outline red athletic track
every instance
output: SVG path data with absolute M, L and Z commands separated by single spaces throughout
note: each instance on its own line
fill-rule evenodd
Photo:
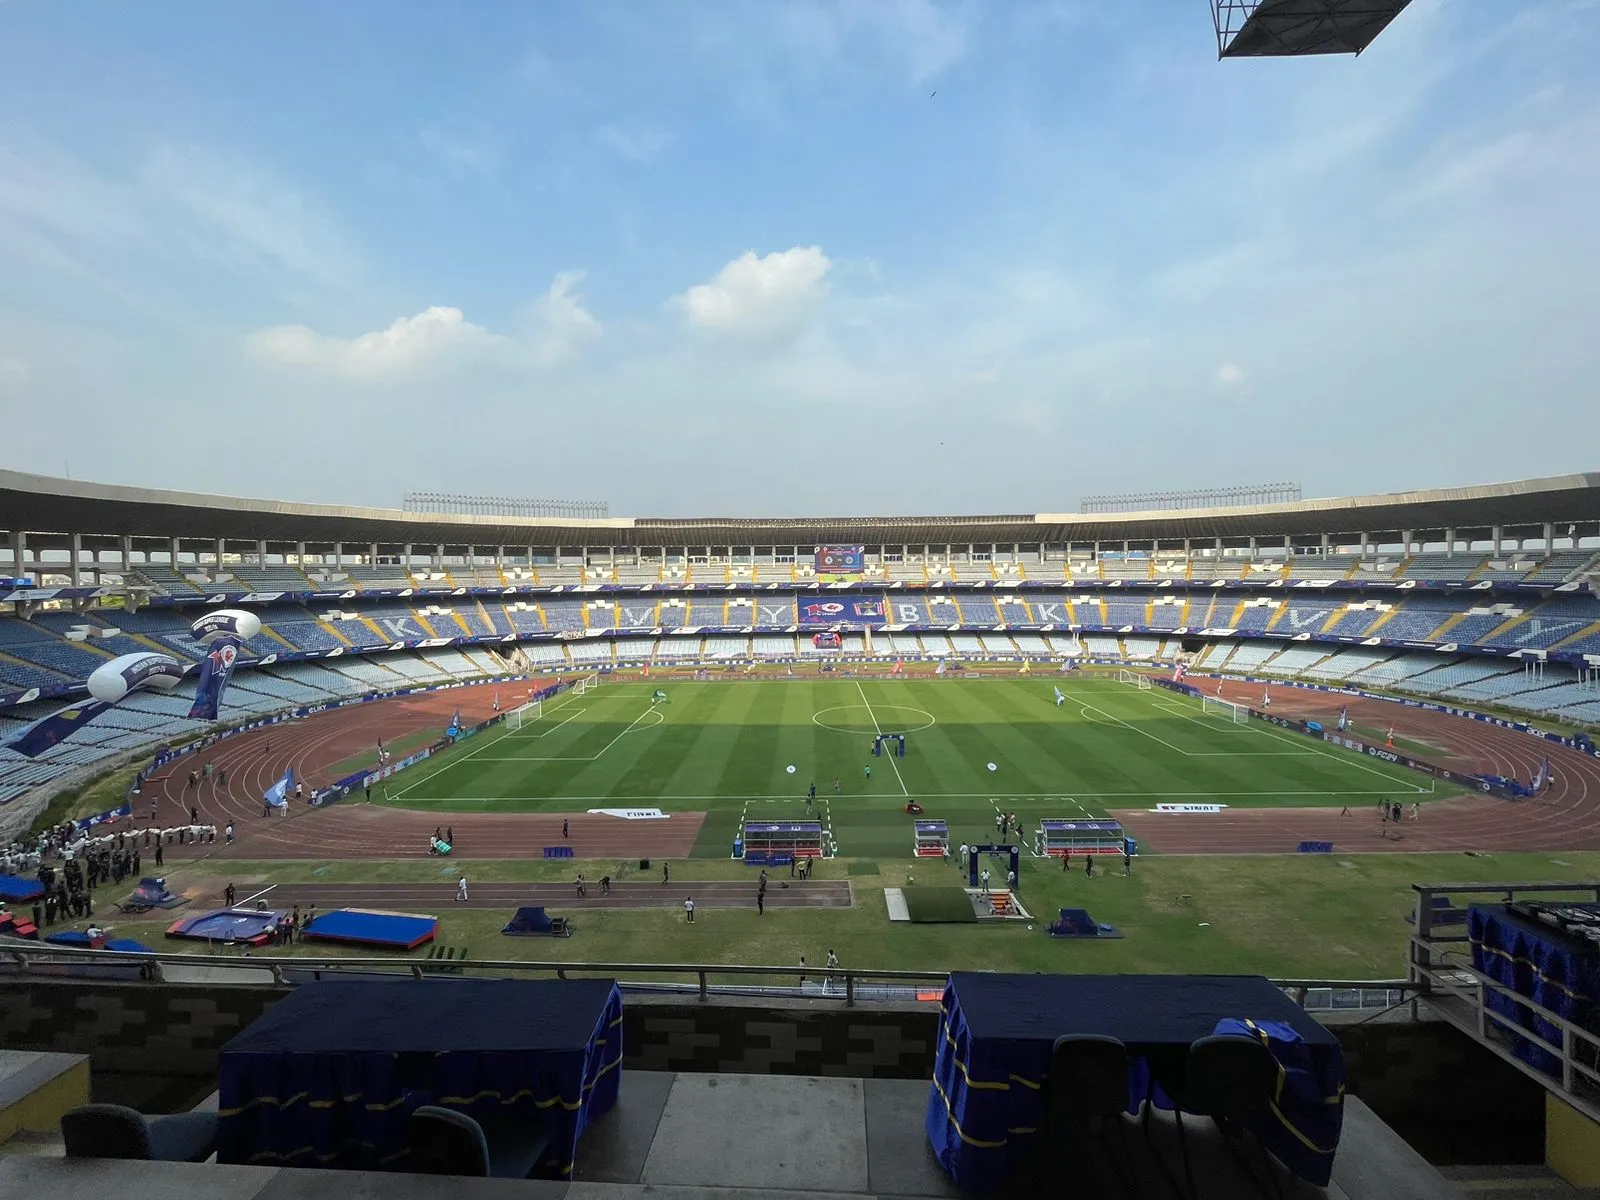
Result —
M 1440 753 L 1424 756 L 1453 770 L 1531 779 L 1545 756 L 1550 759 L 1553 782 L 1537 799 L 1509 801 L 1477 793 L 1421 805 L 1419 821 L 1410 820 L 1411 795 L 1397 789 L 1391 797 L 1405 804 L 1407 818 L 1399 829 L 1379 823 L 1377 797 L 1352 796 L 1347 816 L 1337 808 L 1232 808 L 1213 814 L 1157 814 L 1144 810 L 1118 810 L 1112 815 L 1150 849 L 1170 853 L 1293 853 L 1301 841 L 1330 841 L 1338 853 L 1457 851 L 1571 851 L 1600 849 L 1600 760 L 1532 736 L 1482 722 L 1388 702 L 1277 685 L 1268 687 L 1274 715 L 1318 720 L 1330 729 L 1347 703 L 1352 723 L 1370 730 L 1394 729 L 1396 737 L 1440 748 Z M 1259 709 L 1265 684 L 1225 682 L 1222 697 Z M 1191 682 L 1208 694 L 1215 694 L 1216 682 L 1191 676 Z M 1326 745 L 1327 754 L 1364 761 L 1353 752 Z M 1383 788 L 1382 781 L 1373 775 L 1373 788 Z
M 704 813 L 676 813 L 666 821 L 631 821 L 585 813 L 485 814 L 421 811 L 363 804 L 359 794 L 322 809 L 290 803 L 288 817 L 264 817 L 261 796 L 291 765 L 309 790 L 335 782 L 330 770 L 359 754 L 375 762 L 378 738 L 390 744 L 420 729 L 443 731 L 457 708 L 468 724 L 491 717 L 496 692 L 506 708 L 522 697 L 516 684 L 484 684 L 355 705 L 248 732 L 176 761 L 146 782 L 134 809 L 134 827 L 186 825 L 191 804 L 199 807 L 202 822 L 217 826 L 217 841 L 196 847 L 200 857 L 228 859 L 383 859 L 425 857 L 435 827 L 453 826 L 457 858 L 540 858 L 546 845 L 571 845 L 576 858 L 688 858 L 703 823 Z M 200 782 L 198 793 L 186 788 L 189 773 L 209 760 L 228 775 L 227 789 L 217 787 L 217 776 Z M 222 832 L 229 820 L 235 824 L 236 844 L 226 847 Z M 191 848 L 174 846 L 169 856 L 176 862 Z M 563 840 L 562 821 L 568 822 L 570 836 Z

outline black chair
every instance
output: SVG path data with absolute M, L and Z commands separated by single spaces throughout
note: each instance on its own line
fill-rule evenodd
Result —
M 72 1109 L 63 1115 L 60 1123 L 67 1157 L 203 1163 L 216 1151 L 219 1116 L 212 1111 L 148 1117 L 129 1107 L 109 1104 L 90 1104 Z
M 1045 1122 L 1039 1139 L 1046 1153 L 1059 1148 L 1074 1131 L 1093 1130 L 1105 1141 L 1108 1123 L 1115 1130 L 1126 1172 L 1116 1162 L 1114 1155 L 1107 1156 L 1119 1188 L 1130 1196 L 1135 1194 L 1135 1174 L 1122 1117 L 1128 1105 L 1129 1060 L 1125 1044 L 1114 1038 L 1096 1035 L 1069 1035 L 1056 1039 L 1044 1085 Z
M 548 1132 L 532 1122 L 494 1122 L 489 1132 L 473 1117 L 447 1108 L 423 1105 L 413 1112 L 408 1126 L 409 1168 L 413 1173 L 518 1179 L 529 1179 L 548 1147 Z
M 1197 1197 L 1182 1116 L 1184 1112 L 1212 1119 L 1240 1166 L 1256 1188 L 1271 1196 L 1281 1194 L 1269 1162 L 1265 1163 L 1267 1187 L 1244 1162 L 1239 1150 L 1245 1122 L 1272 1103 L 1280 1069 L 1268 1049 L 1256 1040 L 1235 1036 L 1211 1036 L 1193 1042 L 1184 1058 L 1152 1061 L 1154 1079 L 1174 1103 L 1174 1115 L 1188 1198 Z M 1147 1133 L 1150 1113 L 1145 1114 Z

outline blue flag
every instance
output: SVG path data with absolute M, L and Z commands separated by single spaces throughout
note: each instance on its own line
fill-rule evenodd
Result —
M 460 713 L 458 709 L 452 717 L 451 721 L 445 732 L 446 737 L 454 739 L 460 734 Z
M 287 769 L 283 775 L 264 795 L 264 802 L 273 807 L 285 807 L 294 782 L 294 772 L 292 767 Z
M 213 642 L 201 663 L 194 702 L 188 714 L 188 718 L 214 721 L 218 719 L 222 699 L 236 664 L 239 642 L 231 638 L 223 638 Z
M 39 720 L 21 730 L 8 741 L 0 742 L 0 748 L 8 749 L 29 758 L 35 758 L 62 742 L 78 729 L 112 706 L 101 701 L 90 699 L 70 707 L 62 709 Z

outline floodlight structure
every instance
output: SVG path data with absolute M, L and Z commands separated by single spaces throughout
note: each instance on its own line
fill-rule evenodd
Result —
M 1408 5 L 1411 0 L 1211 0 L 1219 58 L 1361 54 Z

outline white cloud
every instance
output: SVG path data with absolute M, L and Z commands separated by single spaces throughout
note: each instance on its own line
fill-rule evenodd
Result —
M 1217 368 L 1216 376 L 1219 381 L 1230 386 L 1237 385 L 1243 382 L 1245 378 L 1245 372 L 1241 367 L 1228 361 Z
M 671 145 L 673 139 L 671 133 L 651 127 L 625 126 L 610 124 L 601 128 L 596 135 L 600 143 L 624 159 L 634 162 L 646 162 L 660 155 Z
M 385 329 L 346 339 L 319 333 L 303 325 L 280 326 L 254 332 L 246 339 L 249 350 L 259 358 L 294 366 L 319 368 L 352 379 L 371 379 L 406 372 L 452 353 L 485 349 L 502 340 L 482 327 L 466 321 L 458 308 L 434 306 L 415 316 L 399 318 Z
M 759 257 L 751 250 L 726 265 L 711 281 L 693 286 L 676 299 L 690 324 L 702 330 L 736 337 L 771 338 L 795 334 L 811 320 L 827 294 L 826 277 L 832 264 L 818 246 L 793 248 Z
M 0 388 L 11 386 L 19 386 L 28 380 L 30 373 L 29 364 L 21 358 L 8 356 L 0 356 Z
M 279 272 L 325 286 L 345 287 L 357 272 L 356 258 L 334 222 L 311 196 L 256 163 L 165 145 L 149 156 L 140 179 L 154 218 L 170 225 L 196 256 L 246 272 Z
M 572 271 L 558 274 L 547 291 L 533 306 L 529 343 L 535 363 L 541 366 L 554 366 L 575 356 L 584 345 L 596 339 L 601 333 L 601 323 L 585 308 L 574 290 L 584 277 L 582 272 Z
M 386 328 L 347 338 L 320 333 L 304 325 L 277 326 L 252 332 L 246 339 L 247 352 L 259 360 L 314 370 L 350 380 L 364 381 L 388 379 L 477 362 L 494 361 L 510 367 L 551 367 L 568 360 L 602 332 L 599 322 L 585 309 L 574 291 L 583 273 L 570 271 L 557 276 L 546 293 L 531 306 L 527 318 L 514 334 L 500 334 L 467 320 L 459 307 L 433 306 L 416 315 L 398 318 Z

